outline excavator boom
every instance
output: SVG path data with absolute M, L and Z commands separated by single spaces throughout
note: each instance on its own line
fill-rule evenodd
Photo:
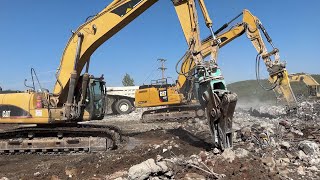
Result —
M 59 94 L 58 98 L 60 103 L 64 103 L 67 101 L 67 97 L 69 93 L 70 74 L 74 71 L 76 71 L 76 80 L 79 77 L 81 72 L 85 65 L 89 61 L 91 56 L 98 47 L 118 32 L 133 20 L 155 3 L 158 1 L 156 0 L 115 0 L 95 16 L 90 19 L 79 27 L 73 34 L 70 38 L 64 50 L 58 69 L 57 81 L 54 87 L 54 94 Z

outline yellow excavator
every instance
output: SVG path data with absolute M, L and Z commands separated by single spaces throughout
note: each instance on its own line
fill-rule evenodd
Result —
M 302 82 L 307 86 L 308 90 L 308 94 L 310 98 L 320 98 L 320 85 L 311 75 L 304 73 L 296 73 L 294 74 L 289 74 L 289 78 L 290 82 Z
M 267 90 L 274 90 L 283 96 L 287 103 L 289 110 L 296 109 L 297 105 L 296 100 L 291 88 L 287 71 L 285 68 L 285 63 L 281 62 L 279 56 L 279 50 L 275 48 L 269 35 L 259 19 L 253 15 L 247 10 L 242 10 L 244 11 L 213 33 L 216 34 L 216 39 L 221 40 L 217 45 L 221 48 L 241 35 L 246 34 L 248 38 L 252 43 L 258 53 L 256 60 L 256 77 L 261 87 Z M 147 107 L 168 106 L 168 107 L 146 111 L 142 115 L 142 122 L 150 122 L 166 120 L 178 120 L 196 117 L 203 117 L 204 112 L 197 100 L 195 100 L 195 82 L 197 81 L 194 75 L 194 69 L 196 68 L 196 64 L 187 52 L 176 65 L 176 69 L 178 69 L 179 62 L 182 61 L 181 68 L 176 72 L 179 74 L 178 79 L 176 84 L 169 84 L 163 83 L 155 85 L 148 85 L 140 86 L 139 90 L 136 91 L 135 100 L 135 106 L 139 108 Z M 271 87 L 265 87 L 260 84 L 259 67 L 261 57 L 263 60 L 269 73 L 269 80 L 272 85 Z M 213 40 L 212 36 L 210 36 L 202 41 L 200 52 L 200 55 L 205 59 L 208 55 L 215 56 L 217 55 L 211 54 L 212 48 L 212 42 L 218 42 Z M 243 18 L 242 22 L 235 25 L 225 32 L 221 32 L 224 30 L 234 21 L 242 15 Z M 273 49 L 271 52 L 268 52 L 262 37 L 260 31 L 263 33 L 267 40 L 271 45 Z M 276 60 L 272 61 L 270 57 L 274 55 Z
M 100 114 L 99 119 L 103 118 L 104 108 L 101 108 L 105 89 L 103 80 L 89 75 L 89 65 L 91 56 L 97 48 L 158 1 L 156 0 L 114 0 L 98 14 L 89 18 L 73 32 L 63 52 L 56 75 L 56 81 L 52 94 L 45 90 L 36 91 L 34 87 L 24 92 L 0 94 L 0 124 L 24 124 L 24 126 L 0 131 L 0 153 L 51 151 L 88 151 L 105 150 L 115 148 L 122 137 L 118 127 L 108 126 L 83 124 L 82 122 L 96 117 L 92 113 Z M 231 127 L 233 114 L 236 102 L 236 95 L 227 90 L 222 76 L 216 63 L 210 62 L 203 62 L 200 52 L 201 43 L 199 39 L 199 35 L 195 0 L 172 0 L 174 6 L 189 47 L 188 53 L 197 65 L 197 77 L 201 83 L 199 83 L 199 91 L 204 97 L 202 108 L 207 110 L 211 117 L 215 111 L 214 119 L 208 118 L 213 135 L 213 143 L 221 149 L 232 146 L 232 134 Z M 218 47 L 215 42 L 215 36 L 212 30 L 212 21 L 206 21 L 213 37 L 211 52 L 215 52 Z M 208 14 L 203 0 L 198 0 L 199 4 L 204 15 L 208 19 Z M 80 74 L 84 69 L 84 74 Z

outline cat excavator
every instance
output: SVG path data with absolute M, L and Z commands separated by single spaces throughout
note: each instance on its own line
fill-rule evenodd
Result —
M 267 90 L 273 90 L 279 93 L 286 100 L 288 109 L 290 111 L 294 111 L 297 107 L 296 99 L 291 88 L 287 71 L 285 68 L 285 63 L 280 61 L 279 53 L 279 49 L 275 48 L 273 42 L 260 20 L 245 9 L 242 13 L 238 15 L 213 33 L 216 34 L 216 38 L 221 42 L 217 45 L 221 48 L 241 35 L 246 34 L 248 39 L 251 41 L 258 53 L 256 57 L 256 77 L 261 87 Z M 196 65 L 189 54 L 187 52 L 179 61 L 176 66 L 177 73 L 179 74 L 176 84 L 145 85 L 140 87 L 140 89 L 136 91 L 135 104 L 138 108 L 146 107 L 167 106 L 167 107 L 145 111 L 142 115 L 142 122 L 150 122 L 168 120 L 173 120 L 173 121 L 197 117 L 200 118 L 204 117 L 204 112 L 195 95 L 196 80 L 194 74 L 194 70 L 196 69 Z M 259 66 L 261 57 L 263 60 L 269 73 L 269 82 L 272 84 L 271 87 L 265 87 L 260 83 Z M 213 40 L 212 36 L 210 36 L 202 41 L 200 52 L 202 58 L 205 58 L 211 54 L 212 42 L 218 42 Z M 238 23 L 225 32 L 222 32 L 233 22 L 240 17 L 241 15 L 243 18 L 242 22 Z M 269 53 L 260 32 L 262 32 L 266 39 L 271 45 L 273 50 Z M 274 61 L 270 60 L 273 55 L 275 57 Z M 178 71 L 179 62 L 182 62 L 179 69 Z
M 91 151 L 106 150 L 116 148 L 121 139 L 121 133 L 118 127 L 97 125 L 81 123 L 94 118 L 92 108 L 103 115 L 104 109 L 100 107 L 105 93 L 104 83 L 102 79 L 96 79 L 89 75 L 90 57 L 97 48 L 158 1 L 159 0 L 114 0 L 97 14 L 86 19 L 85 23 L 79 26 L 72 34 L 64 49 L 56 75 L 56 82 L 52 93 L 45 90 L 36 91 L 34 87 L 24 92 L 0 94 L 0 124 L 22 124 L 23 126 L 11 129 L 1 129 L 0 134 L 0 153 L 46 152 L 75 151 Z M 227 90 L 222 76 L 216 62 L 217 57 L 213 57 L 210 62 L 204 62 L 200 53 L 201 42 L 199 36 L 199 30 L 198 26 L 195 0 L 172 0 L 174 6 L 189 47 L 188 54 L 197 66 L 197 77 L 199 81 L 199 92 L 203 95 L 202 107 L 207 110 L 212 118 L 208 118 L 213 138 L 213 143 L 222 149 L 232 146 L 232 133 L 231 129 L 233 113 L 237 99 L 236 95 Z M 203 0 L 197 0 L 203 13 L 213 38 L 211 49 L 212 53 L 217 51 L 216 39 L 212 29 L 212 22 L 209 17 Z
M 308 90 L 308 94 L 310 98 L 320 98 L 320 85 L 311 75 L 304 73 L 296 73 L 294 74 L 289 74 L 289 78 L 290 82 L 302 82 L 307 86 Z

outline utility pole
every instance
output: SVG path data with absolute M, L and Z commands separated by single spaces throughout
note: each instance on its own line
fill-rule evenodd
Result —
M 166 59 L 159 58 L 158 61 L 162 62 L 161 63 L 161 67 L 157 68 L 160 69 L 162 72 L 162 80 L 164 84 L 165 74 L 165 70 L 167 69 L 164 64 L 166 61 Z

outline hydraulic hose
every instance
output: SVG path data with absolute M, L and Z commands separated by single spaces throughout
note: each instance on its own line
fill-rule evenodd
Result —
M 269 91 L 274 90 L 276 87 L 279 80 L 279 79 L 278 77 L 274 83 L 273 83 L 271 87 L 266 87 L 262 85 L 260 77 L 260 65 L 261 57 L 261 53 L 258 53 L 256 57 L 256 79 L 260 87 L 262 87 L 264 90 Z
M 191 70 L 190 70 L 187 72 L 178 71 L 178 66 L 183 59 L 184 61 L 185 57 L 186 57 L 190 55 L 191 55 L 190 50 L 188 50 L 179 60 L 176 64 L 175 68 L 176 72 L 180 75 L 182 75 L 186 76 Z M 185 62 L 181 63 L 183 64 Z M 180 66 L 182 67 L 183 65 Z

